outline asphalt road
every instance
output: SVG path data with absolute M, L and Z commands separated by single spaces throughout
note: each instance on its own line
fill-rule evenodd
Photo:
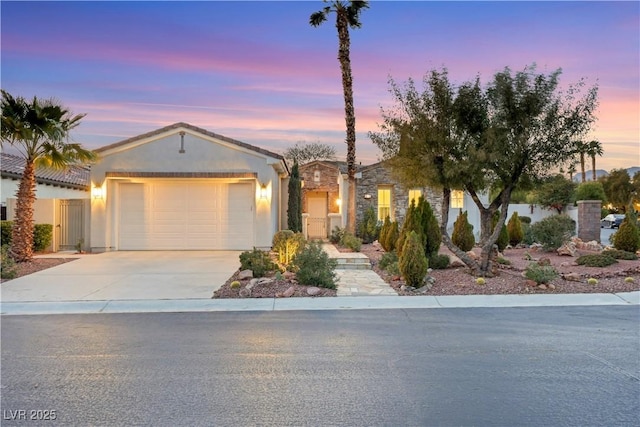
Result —
M 38 425 L 247 426 L 251 425 L 448 426 L 640 426 L 640 340 L 638 307 L 599 307 L 479 309 L 318 311 L 290 312 L 17 316 L 2 317 L 1 409 L 3 426 L 36 424 L 29 418 L 57 418 Z

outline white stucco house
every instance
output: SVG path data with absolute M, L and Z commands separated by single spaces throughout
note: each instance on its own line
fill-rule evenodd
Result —
M 241 250 L 270 247 L 274 233 L 286 226 L 287 183 L 289 172 L 285 159 L 281 155 L 184 123 L 177 123 L 148 133 L 130 138 L 98 149 L 99 161 L 91 167 L 91 222 L 90 245 L 92 252 L 123 250 Z

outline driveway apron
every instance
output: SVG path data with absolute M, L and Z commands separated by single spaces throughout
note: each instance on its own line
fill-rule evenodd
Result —
M 239 251 L 122 251 L 85 255 L 76 260 L 3 283 L 0 287 L 0 299 L 5 302 L 50 301 L 94 301 L 117 300 L 166 299 L 186 299 L 209 298 L 239 267 Z

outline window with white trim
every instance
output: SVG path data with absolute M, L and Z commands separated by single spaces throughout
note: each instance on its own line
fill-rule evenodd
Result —
M 452 190 L 451 193 L 451 208 L 456 208 L 463 209 L 464 207 L 464 192 L 461 190 Z
M 378 187 L 378 221 L 384 221 L 388 215 L 392 220 L 391 205 L 391 187 Z

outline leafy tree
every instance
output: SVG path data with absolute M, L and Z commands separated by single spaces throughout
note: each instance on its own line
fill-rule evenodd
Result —
M 288 186 L 288 228 L 295 233 L 302 231 L 302 211 L 301 188 L 301 184 L 299 172 L 298 163 L 294 162 Z
M 499 251 L 503 251 L 509 243 L 509 236 L 507 226 L 503 222 L 503 224 L 498 235 L 498 238 L 495 243 L 497 246 Z M 493 217 L 492 224 L 492 232 L 498 224 L 500 217 L 500 212 L 495 212 Z
M 355 178 L 356 168 L 356 149 L 355 112 L 353 98 L 353 86 L 350 56 L 350 38 L 349 29 L 361 28 L 360 15 L 362 10 L 368 8 L 368 1 L 345 1 L 335 0 L 331 1 L 325 0 L 326 6 L 321 10 L 314 13 L 310 16 L 310 25 L 317 27 L 327 20 L 328 16 L 332 12 L 336 14 L 336 25 L 339 43 L 338 58 L 341 70 L 345 110 L 347 156 L 348 193 L 347 220 L 346 230 L 351 233 L 355 233 L 356 213 L 356 182 Z
M 68 109 L 53 99 L 42 100 L 35 97 L 29 101 L 21 97 L 14 97 L 2 89 L 1 144 L 7 143 L 17 149 L 26 162 L 17 194 L 16 212 L 12 234 L 10 254 L 16 262 L 30 261 L 33 254 L 33 235 L 34 231 L 33 206 L 36 199 L 35 188 L 35 173 L 36 165 L 40 165 L 62 169 L 74 164 L 92 161 L 97 157 L 93 152 L 84 148 L 78 143 L 69 142 L 69 132 L 80 124 L 84 114 L 73 115 Z
M 624 169 L 613 169 L 607 177 L 600 178 L 608 201 L 617 209 L 624 211 L 631 200 L 634 187 L 630 179 L 628 172 Z
M 302 143 L 298 142 L 292 147 L 286 149 L 283 155 L 285 158 L 301 165 L 317 160 L 335 160 L 336 154 L 335 149 L 331 146 L 326 144 L 322 144 L 318 142 L 312 143 Z
M 535 193 L 536 200 L 541 206 L 554 209 L 560 214 L 564 209 L 567 206 L 573 202 L 575 186 L 574 182 L 559 174 L 545 180 Z
M 574 198 L 576 201 L 583 200 L 600 200 L 604 203 L 607 201 L 603 186 L 601 182 L 597 181 L 592 181 L 579 184 L 576 189 L 574 194 Z
M 580 97 L 584 85 L 582 81 L 563 92 L 559 89 L 560 69 L 549 74 L 537 73 L 535 65 L 514 74 L 509 68 L 495 74 L 491 82 L 483 89 L 479 78 L 455 87 L 449 82 L 447 70 L 433 71 L 424 77 L 424 90 L 420 93 L 411 79 L 402 86 L 390 79 L 390 90 L 397 104 L 392 109 L 382 109 L 383 122 L 379 132 L 370 133 L 371 139 L 382 151 L 395 176 L 406 186 L 435 186 L 443 189 L 441 230 L 444 243 L 477 274 L 491 275 L 490 252 L 502 229 L 513 190 L 525 179 L 540 179 L 556 168 L 571 160 L 575 153 L 576 142 L 589 131 L 597 104 L 597 87 L 590 88 Z M 451 190 L 460 187 L 470 194 L 481 214 L 481 257 L 478 263 L 453 244 L 446 230 Z M 478 194 L 493 187 L 500 189 L 487 206 L 482 203 Z M 497 211 L 501 212 L 498 226 L 491 230 L 492 216 Z

